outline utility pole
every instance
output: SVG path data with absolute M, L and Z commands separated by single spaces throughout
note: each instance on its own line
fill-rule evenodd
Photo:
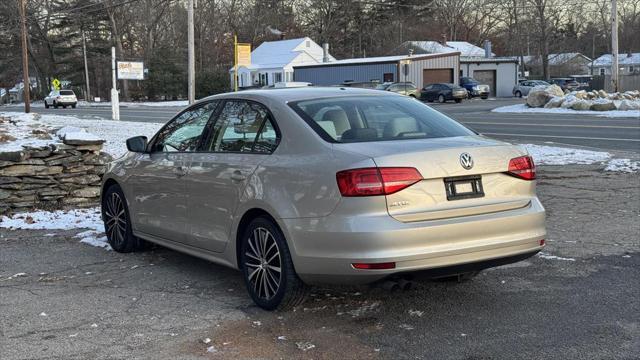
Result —
M 188 100 L 189 104 L 193 104 L 195 101 L 195 63 L 194 40 L 194 0 L 189 0 L 188 3 Z
M 23 93 L 25 108 L 25 113 L 30 113 L 30 85 L 28 69 L 29 67 L 28 63 L 27 42 L 26 12 L 26 0 L 20 0 L 20 14 L 21 18 L 22 38 L 22 51 L 23 73 L 23 80 L 24 84 Z
M 611 76 L 611 83 L 613 92 L 618 92 L 619 81 L 619 77 L 618 44 L 618 29 L 617 6 L 617 0 L 611 0 L 611 14 L 612 32 L 611 36 L 612 44 L 612 53 Z
M 119 111 L 119 96 L 117 88 L 116 67 L 116 51 L 115 47 L 112 47 L 112 86 L 111 93 L 112 115 L 112 120 L 120 120 Z
M 87 59 L 86 44 L 86 40 L 84 30 L 82 32 L 83 47 L 84 65 L 85 74 L 86 88 L 86 100 L 87 102 L 91 101 L 89 78 L 88 69 Z

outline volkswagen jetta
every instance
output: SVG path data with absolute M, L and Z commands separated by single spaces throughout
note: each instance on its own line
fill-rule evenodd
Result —
M 128 252 L 142 249 L 147 241 L 241 270 L 250 296 L 263 309 L 294 307 L 302 301 L 310 283 L 364 284 L 407 273 L 422 272 L 435 277 L 475 272 L 493 266 L 515 262 L 537 253 L 545 244 L 545 212 L 535 193 L 535 168 L 532 158 L 520 147 L 481 136 L 417 100 L 388 92 L 346 88 L 302 88 L 246 91 L 206 97 L 179 113 L 151 138 L 137 137 L 126 140 L 129 153 L 111 163 L 103 180 L 102 207 L 108 240 L 115 251 Z

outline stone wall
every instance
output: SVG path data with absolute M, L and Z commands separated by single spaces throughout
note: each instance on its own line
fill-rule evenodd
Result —
M 55 133 L 50 129 L 40 127 L 29 130 L 37 141 L 20 143 L 16 146 L 8 146 L 0 147 L 0 213 L 15 212 L 39 208 L 48 210 L 82 206 L 97 205 L 100 194 L 100 183 L 108 162 L 112 160 L 111 155 L 101 152 L 103 141 L 77 128 Z M 4 137 L 10 140 L 11 134 L 5 132 Z M 0 123 L 10 121 L 6 118 L 0 118 Z

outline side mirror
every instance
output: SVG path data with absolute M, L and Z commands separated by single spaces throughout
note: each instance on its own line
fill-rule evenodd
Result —
M 147 137 L 145 136 L 135 136 L 137 137 L 133 137 L 126 140 L 126 144 L 127 148 L 130 152 L 135 152 L 142 153 L 146 152 L 147 142 Z

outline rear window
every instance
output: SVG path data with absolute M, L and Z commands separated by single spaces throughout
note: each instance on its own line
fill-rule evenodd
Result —
M 60 95 L 74 95 L 74 92 L 71 90 L 60 90 Z
M 436 138 L 475 135 L 473 132 L 441 113 L 412 98 L 397 96 L 353 96 L 300 101 L 289 104 L 323 139 L 332 142 L 360 142 L 425 138 Z

